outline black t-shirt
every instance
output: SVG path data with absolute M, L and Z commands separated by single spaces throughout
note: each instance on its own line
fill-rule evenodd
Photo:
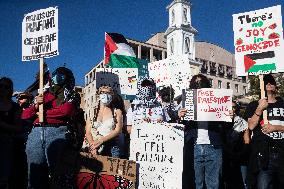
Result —
M 268 120 L 270 124 L 275 125 L 280 125 L 284 127 L 284 103 L 282 100 L 278 100 L 274 103 L 269 103 L 267 108 Z M 264 134 L 261 130 L 261 122 L 263 122 L 263 118 L 261 114 L 258 124 L 253 131 L 253 136 L 252 141 L 265 140 L 265 139 L 275 144 L 279 144 L 280 143 L 284 144 L 284 132 L 273 132 L 268 134 Z M 258 101 L 253 101 L 247 106 L 246 113 L 247 118 L 251 118 L 253 116 L 258 105 Z

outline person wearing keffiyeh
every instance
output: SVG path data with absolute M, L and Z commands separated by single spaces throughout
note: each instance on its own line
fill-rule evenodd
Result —
M 68 148 L 68 142 L 65 135 L 68 129 L 68 123 L 74 114 L 76 105 L 79 103 L 76 94 L 73 90 L 75 83 L 75 79 L 71 70 L 64 67 L 58 67 L 52 74 L 52 79 L 51 77 L 52 84 L 44 94 L 36 97 L 36 103 L 25 109 L 22 114 L 22 119 L 26 119 L 33 120 L 33 127 L 31 132 L 28 137 L 26 149 L 28 164 L 28 176 L 29 180 L 28 184 L 28 188 L 49 188 L 49 180 L 53 178 L 57 160 L 61 152 L 67 148 Z M 38 112 L 38 108 L 41 103 L 44 107 L 44 122 L 39 124 Z
M 156 94 L 156 86 L 155 82 L 151 79 L 146 77 L 141 77 L 138 82 L 137 87 L 138 89 L 137 98 L 133 101 L 132 106 L 128 111 L 127 114 L 127 127 L 128 133 L 131 133 L 131 130 L 132 126 L 136 121 L 143 120 L 147 122 L 160 122 L 164 121 L 163 116 L 163 112 L 161 104 L 157 101 Z

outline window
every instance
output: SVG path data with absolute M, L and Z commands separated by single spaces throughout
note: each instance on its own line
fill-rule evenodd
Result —
M 170 41 L 170 51 L 172 55 L 174 52 L 174 42 L 173 37 Z
M 186 37 L 185 40 L 185 53 L 189 53 L 190 51 L 190 41 L 189 37 Z
M 247 87 L 245 86 L 243 86 L 243 93 L 246 94 L 247 94 Z
M 230 82 L 227 82 L 227 89 L 230 89 L 231 87 L 231 86 Z
M 222 81 L 220 80 L 218 80 L 218 88 L 221 89 L 222 87 Z
M 210 82 L 210 86 L 213 87 L 213 79 L 209 79 Z
M 175 12 L 176 11 L 172 10 L 171 21 L 172 26 L 173 25 L 175 21 Z
M 188 21 L 187 16 L 187 9 L 185 7 L 183 10 L 183 19 L 185 23 Z
M 235 90 L 237 94 L 239 92 L 239 88 L 238 84 L 235 84 Z

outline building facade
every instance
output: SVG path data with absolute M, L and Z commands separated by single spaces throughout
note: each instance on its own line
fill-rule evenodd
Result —
M 150 62 L 165 60 L 169 57 L 182 56 L 186 58 L 190 68 L 196 70 L 191 72 L 193 76 L 197 71 L 207 76 L 210 80 L 213 88 L 217 88 L 232 89 L 235 96 L 245 95 L 248 90 L 248 82 L 246 77 L 241 78 L 236 76 L 236 63 L 234 57 L 234 55 L 221 47 L 204 41 L 195 41 L 194 37 L 197 33 L 197 31 L 191 24 L 191 4 L 186 0 L 175 0 L 166 8 L 169 12 L 169 25 L 166 31 L 157 33 L 150 38 L 145 42 L 139 41 L 132 39 L 126 39 L 135 52 L 137 58 L 148 60 Z M 96 68 L 103 68 L 103 61 L 101 61 L 85 75 L 85 86 L 83 90 L 86 118 L 93 116 L 95 105 L 96 107 Z

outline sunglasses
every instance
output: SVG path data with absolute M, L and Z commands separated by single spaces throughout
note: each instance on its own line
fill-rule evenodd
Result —
M 17 99 L 19 100 L 28 99 L 28 97 L 26 96 L 22 96 Z

